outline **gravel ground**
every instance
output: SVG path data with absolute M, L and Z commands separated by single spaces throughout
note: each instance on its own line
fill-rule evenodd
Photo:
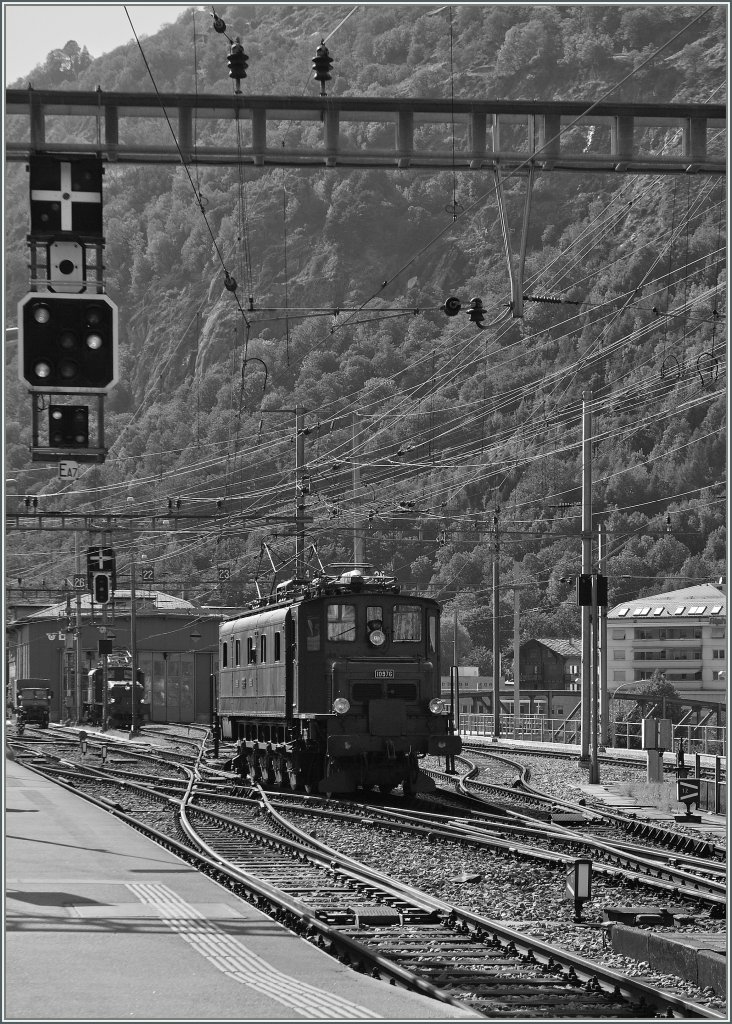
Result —
M 540 865 L 495 854 L 488 850 L 474 850 L 443 843 L 431 844 L 426 858 L 424 838 L 372 827 L 365 830 L 359 825 L 343 825 L 337 821 L 310 815 L 297 814 L 294 819 L 298 826 L 315 834 L 320 841 L 405 883 L 422 890 L 450 904 L 503 923 L 510 927 L 604 964 L 627 975 L 642 978 L 654 985 L 721 1010 L 727 1005 L 710 990 L 702 991 L 698 987 L 673 976 L 662 975 L 652 971 L 648 964 L 618 955 L 611 950 L 607 928 L 602 927 L 603 909 L 609 905 L 637 905 L 640 901 L 657 906 L 664 902 L 653 896 L 646 899 L 623 883 L 610 886 L 597 875 L 593 880 L 593 898 L 583 905 L 584 924 L 573 923 L 574 905 L 565 896 L 565 869 L 553 870 Z M 710 919 L 708 913 L 687 902 L 686 908 L 695 923 L 673 929 L 677 931 L 723 933 L 724 922 Z

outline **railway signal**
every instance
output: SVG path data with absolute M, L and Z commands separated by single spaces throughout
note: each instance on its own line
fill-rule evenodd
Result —
M 118 361 L 117 344 L 118 312 L 116 304 L 106 295 L 52 295 L 31 291 L 18 304 L 19 377 L 35 392 L 62 393 L 106 393 L 118 381 Z
M 103 163 L 100 157 L 55 156 L 44 154 L 34 154 L 29 157 L 31 224 L 31 236 L 38 238 L 72 238 L 77 242 L 81 239 L 102 241 L 102 189 Z
M 112 592 L 116 586 L 116 556 L 113 548 L 88 547 L 87 552 L 87 580 L 90 590 L 95 591 L 95 576 L 102 574 L 108 576 Z
M 72 449 L 77 448 L 87 448 L 89 444 L 89 410 L 87 406 L 71 406 L 49 405 L 49 442 L 51 447 Z
M 593 577 L 596 582 L 596 604 L 600 607 L 607 607 L 608 601 L 608 580 L 606 576 L 599 574 L 581 574 L 576 577 L 576 593 L 578 606 L 593 606 Z
M 93 593 L 95 602 L 101 605 L 107 604 L 111 598 L 111 574 L 104 572 L 95 572 L 93 579 Z

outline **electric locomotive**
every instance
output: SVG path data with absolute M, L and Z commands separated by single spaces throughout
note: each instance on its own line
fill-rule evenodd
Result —
M 251 779 L 268 784 L 329 793 L 380 788 L 384 793 L 401 784 L 405 793 L 434 790 L 434 781 L 420 770 L 419 759 L 427 754 L 452 755 L 461 751 L 461 739 L 454 735 L 439 691 L 440 606 L 430 598 L 402 594 L 393 577 L 353 570 L 336 577 L 323 575 L 311 580 L 294 579 L 278 585 L 272 598 L 261 598 L 240 615 L 221 624 L 219 632 L 219 678 L 217 711 L 223 737 L 240 741 Z
M 117 650 L 107 656 L 107 719 L 105 724 L 107 728 L 130 728 L 132 720 L 132 658 L 129 652 Z M 103 664 L 101 660 L 95 669 L 91 670 L 88 675 L 87 698 L 83 705 L 84 720 L 92 725 L 102 725 L 104 713 L 104 675 Z M 145 696 L 144 673 L 137 669 L 134 696 L 135 727 L 141 725 L 149 709 Z

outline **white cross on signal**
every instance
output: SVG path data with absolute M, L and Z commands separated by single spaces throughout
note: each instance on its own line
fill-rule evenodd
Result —
M 46 190 L 31 190 L 31 200 L 44 201 L 48 202 L 59 201 L 61 209 L 61 231 L 72 231 L 72 202 L 101 203 L 102 199 L 100 192 L 73 192 L 71 184 L 71 163 L 63 161 L 60 164 L 61 180 L 60 191 Z
M 89 563 L 92 564 L 96 561 L 97 565 L 96 567 L 100 570 L 104 568 L 105 564 L 105 560 L 101 550 L 97 549 L 95 553 L 89 555 Z

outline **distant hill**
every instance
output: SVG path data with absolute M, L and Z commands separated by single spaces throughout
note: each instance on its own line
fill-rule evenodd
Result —
M 18 383 L 14 349 L 6 347 L 6 470 L 19 494 L 39 493 L 42 508 L 115 510 L 164 511 L 176 496 L 186 511 L 213 515 L 193 531 L 135 537 L 164 590 L 182 587 L 202 600 L 234 604 L 255 593 L 253 578 L 276 562 L 282 579 L 292 574 L 292 527 L 271 518 L 295 515 L 294 407 L 304 407 L 308 532 L 323 563 L 351 560 L 354 524 L 362 529 L 367 560 L 461 608 L 464 660 L 489 670 L 492 632 L 490 606 L 495 508 L 498 513 L 503 615 L 512 622 L 512 583 L 521 585 L 522 627 L 528 635 L 572 638 L 578 630 L 571 576 L 580 570 L 581 422 L 583 393 L 592 411 L 593 508 L 608 528 L 610 603 L 719 578 L 726 566 L 726 183 L 710 177 L 540 173 L 534 188 L 526 262 L 530 292 L 568 298 L 580 305 L 527 303 L 522 321 L 508 316 L 508 278 L 491 173 L 192 167 L 192 182 L 182 168 L 109 166 L 104 181 L 107 289 L 120 308 L 123 379 L 107 401 L 106 432 L 111 451 L 103 466 L 87 467 L 74 488 L 55 479 L 54 466 L 30 462 L 30 399 Z M 231 36 L 240 36 L 250 63 L 242 89 L 255 94 L 317 95 L 309 64 L 324 37 L 334 59 L 331 95 L 468 97 L 719 102 L 725 97 L 727 43 L 723 8 L 673 5 L 457 6 L 436 12 L 421 5 L 287 5 L 216 7 Z M 73 41 L 51 55 L 23 82 L 37 88 L 232 93 L 226 65 L 227 42 L 202 9 L 141 42 L 154 84 L 136 45 L 124 45 L 95 61 Z M 28 181 L 23 164 L 11 164 L 6 175 L 6 298 L 9 316 L 28 287 Z M 62 581 L 75 568 L 72 536 L 14 533 L 7 540 L 8 579 Z M 485 330 L 439 309 L 449 295 L 482 298 Z M 518 245 L 526 182 L 517 176 L 507 182 L 509 216 Z M 231 137 L 235 124 L 195 122 L 197 144 Z M 124 567 L 132 537 L 120 531 L 111 538 Z M 246 318 L 224 285 L 224 269 L 236 279 Z M 217 498 L 238 526 L 221 530 Z M 450 143 L 450 124 L 432 130 L 434 142 Z M 377 141 L 383 125 L 349 127 Z M 658 151 L 679 142 L 658 133 Z M 62 120 L 52 136 L 63 142 Z

